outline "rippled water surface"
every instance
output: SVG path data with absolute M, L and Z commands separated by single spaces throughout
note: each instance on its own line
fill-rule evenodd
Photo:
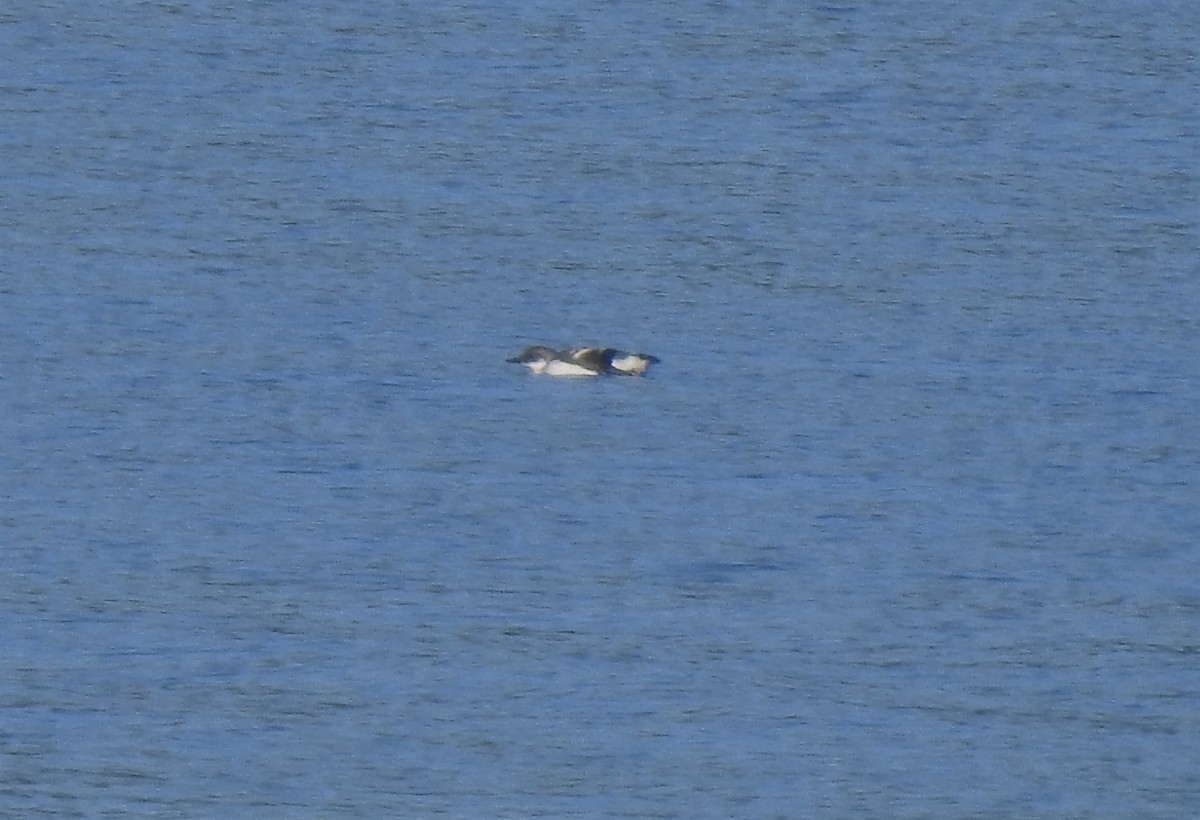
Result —
M 0 153 L 0 544 L 5 656 L 0 665 L 0 814 L 15 816 L 302 817 L 1194 817 L 1200 810 L 1200 544 L 1198 181 L 1200 12 L 1193 4 L 866 2 L 313 3 L 17 3 L 0 12 Z M 662 357 L 646 379 L 542 380 L 503 359 L 533 342 L 612 344 Z

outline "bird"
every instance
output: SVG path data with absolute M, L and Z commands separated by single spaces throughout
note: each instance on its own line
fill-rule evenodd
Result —
M 660 361 L 656 356 L 640 353 L 630 353 L 613 348 L 584 347 L 568 351 L 571 360 L 582 365 L 595 368 L 601 372 L 617 375 L 643 375 L 651 365 Z
M 643 375 L 651 365 L 660 361 L 656 356 L 640 353 L 631 353 L 608 347 L 582 347 L 559 351 L 546 346 L 536 345 L 526 348 L 516 356 L 509 358 L 506 362 L 523 364 L 536 374 L 556 376 Z

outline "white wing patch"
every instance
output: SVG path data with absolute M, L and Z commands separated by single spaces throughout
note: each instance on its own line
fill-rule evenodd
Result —
M 640 375 L 648 369 L 650 362 L 649 360 L 641 356 L 630 354 L 625 354 L 615 357 L 612 361 L 612 367 L 623 372 L 634 375 Z

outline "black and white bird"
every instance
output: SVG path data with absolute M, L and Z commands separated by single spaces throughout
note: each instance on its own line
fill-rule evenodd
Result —
M 545 346 L 539 345 L 528 347 L 515 357 L 506 360 L 511 363 L 523 364 L 536 374 L 555 376 L 643 375 L 653 363 L 660 361 L 656 356 L 640 353 L 630 353 L 613 348 L 593 347 L 584 347 L 558 351 Z

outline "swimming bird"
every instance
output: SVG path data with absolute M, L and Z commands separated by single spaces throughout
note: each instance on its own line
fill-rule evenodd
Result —
M 658 362 L 659 358 L 645 354 L 632 354 L 612 348 L 586 347 L 560 351 L 544 346 L 539 345 L 529 347 L 506 361 L 526 365 L 533 373 L 556 376 L 639 375 L 643 375 L 651 364 Z
M 570 350 L 570 357 L 575 362 L 598 368 L 601 372 L 619 375 L 643 375 L 651 365 L 660 361 L 657 357 L 647 354 L 627 352 L 612 348 L 598 348 L 590 347 Z
M 537 345 L 528 347 L 516 356 L 505 360 L 511 363 L 523 364 L 536 374 L 543 374 L 553 376 L 598 376 L 604 371 L 588 358 L 582 363 L 575 361 L 570 352 L 564 353 L 545 346 Z

